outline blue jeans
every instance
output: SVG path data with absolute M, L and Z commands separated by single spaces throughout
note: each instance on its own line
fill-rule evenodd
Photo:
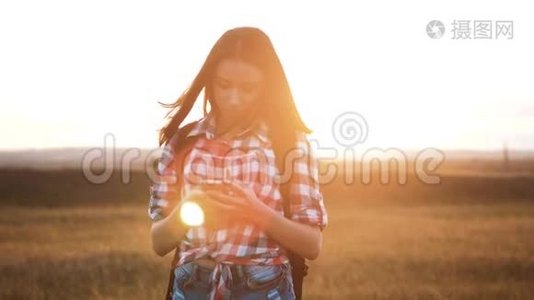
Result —
M 232 280 L 227 283 L 228 294 L 223 296 L 226 299 L 241 299 L 245 300 L 266 299 L 278 299 L 283 300 L 295 299 L 291 271 L 291 265 L 288 263 L 285 264 L 264 266 L 254 265 L 237 265 L 232 268 Z M 172 294 L 172 300 L 197 299 L 208 299 L 210 293 L 212 269 L 197 264 L 193 261 L 184 264 L 174 269 L 175 277 Z

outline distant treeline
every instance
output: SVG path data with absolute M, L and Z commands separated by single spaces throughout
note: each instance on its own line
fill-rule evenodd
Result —
M 471 200 L 475 194 L 477 199 L 484 199 L 489 202 L 514 200 L 534 201 L 534 176 L 489 176 L 457 175 L 445 174 L 439 176 L 439 183 L 428 184 L 424 182 L 413 173 L 407 173 L 404 183 L 399 183 L 397 173 L 392 171 L 389 175 L 390 179 L 388 183 L 382 182 L 379 173 L 372 174 L 369 182 L 362 182 L 361 176 L 354 176 L 352 181 L 347 181 L 348 177 L 340 171 L 334 179 L 327 181 L 322 179 L 322 190 L 326 203 L 333 201 L 379 201 L 396 202 L 400 205 L 421 202 L 442 202 L 461 203 Z M 121 172 L 117 171 L 111 173 L 109 179 L 99 184 L 91 182 L 81 170 L 64 170 L 46 171 L 5 169 L 0 171 L 0 204 L 28 206 L 69 206 L 98 204 L 99 205 L 113 205 L 147 204 L 151 180 L 145 172 L 133 171 L 128 173 L 129 178 L 125 178 Z

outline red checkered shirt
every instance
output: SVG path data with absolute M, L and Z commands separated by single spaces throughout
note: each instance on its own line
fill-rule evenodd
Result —
M 170 205 L 169 197 L 183 196 L 197 183 L 210 180 L 228 180 L 239 181 L 250 186 L 258 198 L 274 210 L 283 216 L 283 206 L 279 181 L 274 179 L 278 174 L 273 151 L 268 135 L 268 127 L 264 121 L 258 120 L 251 126 L 230 140 L 225 140 L 215 137 L 216 117 L 211 113 L 199 120 L 187 137 L 200 135 L 189 153 L 185 156 L 183 175 L 177 173 L 173 165 L 175 153 L 171 143 L 167 143 L 164 147 L 157 167 L 158 179 L 152 184 L 148 212 L 151 221 L 157 221 L 166 217 L 164 210 Z M 232 279 L 228 264 L 264 264 L 271 265 L 289 262 L 283 247 L 253 224 L 236 223 L 228 228 L 209 230 L 203 226 L 190 227 L 180 245 L 180 254 L 178 265 L 203 257 L 211 257 L 217 261 L 213 275 L 212 299 L 224 293 L 225 281 Z M 318 163 L 305 133 L 299 133 L 297 137 L 296 158 L 289 190 L 291 219 L 295 221 L 311 225 L 318 225 L 322 231 L 326 226 L 328 221 L 322 194 L 319 189 L 318 172 Z M 176 191 L 176 183 L 182 179 L 182 191 Z

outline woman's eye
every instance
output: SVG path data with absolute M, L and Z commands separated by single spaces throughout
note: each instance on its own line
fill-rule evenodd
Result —
M 248 84 L 243 84 L 242 89 L 245 93 L 251 93 L 255 90 L 256 86 L 254 84 L 246 83 Z
M 230 85 L 227 81 L 221 80 L 216 80 L 216 84 L 219 88 L 226 89 L 230 87 Z

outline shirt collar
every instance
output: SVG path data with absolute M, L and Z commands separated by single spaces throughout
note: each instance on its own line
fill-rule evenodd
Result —
M 212 139 L 215 137 L 216 123 L 216 118 L 214 113 L 210 111 L 207 115 L 200 119 L 187 136 L 188 137 L 204 134 L 207 139 Z M 263 119 L 257 119 L 248 127 L 235 136 L 234 138 L 241 138 L 246 136 L 250 134 L 253 134 L 263 142 L 268 142 L 268 127 L 266 123 Z

